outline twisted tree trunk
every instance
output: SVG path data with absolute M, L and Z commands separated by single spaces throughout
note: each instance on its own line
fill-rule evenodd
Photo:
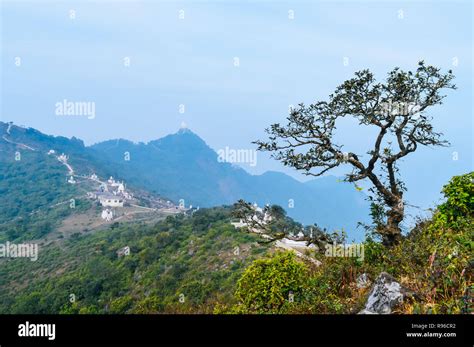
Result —
M 390 209 L 387 213 L 387 222 L 386 227 L 381 230 L 382 242 L 385 246 L 389 247 L 393 246 L 398 243 L 401 239 L 402 234 L 401 233 L 400 223 L 401 223 L 404 217 L 404 206 L 401 197 L 389 204 Z

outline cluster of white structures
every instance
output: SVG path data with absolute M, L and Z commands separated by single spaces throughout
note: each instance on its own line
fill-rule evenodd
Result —
M 125 186 L 124 182 L 116 181 L 111 176 L 105 183 L 101 183 L 100 187 L 98 191 L 92 192 L 87 193 L 89 198 L 97 200 L 102 206 L 107 207 L 123 207 L 125 201 L 133 198 L 133 195 L 125 190 Z M 93 174 L 90 177 L 90 179 L 98 181 L 97 175 Z
M 272 217 L 271 216 L 268 212 L 263 212 L 263 209 L 258 206 L 257 203 L 253 203 L 253 208 L 255 212 L 254 216 L 251 218 L 255 221 L 259 221 L 258 213 L 262 214 L 263 213 L 264 213 L 263 219 L 260 223 L 265 224 L 271 221 Z M 236 228 L 248 227 L 248 223 L 243 221 L 244 220 L 240 219 L 239 222 L 231 222 L 231 224 Z
M 98 190 L 94 192 L 88 192 L 87 197 L 100 203 L 104 208 L 101 213 L 101 217 L 104 221 L 109 222 L 113 220 L 116 214 L 115 208 L 119 208 L 124 206 L 125 201 L 133 199 L 133 194 L 126 190 L 124 181 L 117 181 L 111 176 L 106 182 L 102 182 L 95 173 L 94 173 L 89 176 L 81 176 L 75 175 L 72 167 L 68 162 L 68 156 L 63 153 L 60 155 L 56 156 L 56 150 L 50 149 L 47 153 L 47 155 L 53 155 L 64 165 L 68 168 L 68 175 L 67 182 L 71 184 L 76 184 L 77 182 L 74 176 L 92 180 L 101 185 Z M 130 246 L 126 246 L 116 251 L 118 258 L 131 255 Z M 184 200 L 180 201 L 179 209 L 185 210 L 184 204 Z M 168 207 L 173 206 L 171 202 L 167 200 L 166 204 Z M 191 205 L 189 209 L 193 209 Z M 9 134 L 9 129 L 7 131 Z
M 291 233 L 286 237 L 281 239 L 276 242 L 276 246 L 281 248 L 288 249 L 295 251 L 298 256 L 306 258 L 306 256 L 301 253 L 302 250 L 309 249 L 314 249 L 317 247 L 313 244 L 307 245 L 307 243 L 304 239 L 305 235 L 303 231 L 299 231 L 297 235 Z M 258 221 L 262 224 L 266 224 L 272 220 L 271 215 L 267 212 L 263 213 L 263 209 L 259 207 L 255 202 L 253 206 L 255 213 L 252 218 L 254 221 Z M 236 228 L 247 227 L 249 224 L 241 219 L 237 222 L 230 222 Z M 257 228 L 253 227 L 249 229 L 251 231 L 260 234 L 265 238 L 269 238 L 270 237 Z M 263 219 L 260 219 L 258 215 L 264 213 L 264 214 Z M 313 262 L 314 262 L 314 259 L 308 259 Z M 313 237 L 312 230 L 311 232 L 311 237 Z
M 77 183 L 74 177 L 74 171 L 72 167 L 68 162 L 68 156 L 63 153 L 61 155 L 57 156 L 58 161 L 59 161 L 68 168 L 68 176 L 67 182 L 71 184 L 75 184 Z M 56 151 L 52 149 L 50 149 L 47 153 L 47 155 L 55 155 L 56 153 Z
M 88 192 L 87 195 L 90 199 L 93 199 L 99 202 L 101 206 L 106 207 L 101 214 L 101 218 L 106 221 L 110 221 L 114 219 L 115 213 L 113 208 L 123 207 L 125 202 L 132 199 L 133 195 L 125 189 L 125 185 L 123 181 L 116 181 L 112 176 L 105 182 L 101 182 L 95 173 L 88 178 L 90 179 L 99 182 L 100 184 L 99 190 L 92 192 Z
M 57 160 L 67 167 L 68 171 L 67 178 L 67 183 L 72 184 L 78 183 L 78 178 L 80 178 L 79 182 L 83 182 L 83 179 L 94 181 L 100 185 L 97 191 L 91 192 L 87 192 L 87 197 L 98 202 L 104 208 L 101 213 L 101 218 L 108 222 L 113 220 L 116 216 L 116 208 L 122 208 L 126 202 L 133 199 L 134 197 L 132 193 L 126 190 L 124 181 L 116 181 L 112 176 L 106 181 L 101 181 L 98 176 L 94 173 L 89 176 L 76 175 L 73 168 L 68 162 L 68 156 L 63 153 L 58 155 L 56 150 L 50 149 L 47 153 L 48 156 L 53 156 L 57 158 Z M 180 201 L 179 207 L 176 206 L 177 209 L 183 210 L 187 210 L 184 205 L 184 201 L 182 198 Z M 169 201 L 163 203 L 164 207 L 171 208 L 175 206 Z M 148 210 L 157 210 L 152 208 L 137 206 Z M 192 210 L 192 205 L 188 208 Z

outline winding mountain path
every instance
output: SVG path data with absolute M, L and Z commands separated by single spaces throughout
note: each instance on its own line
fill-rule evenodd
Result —
M 8 139 L 7 136 L 8 135 L 10 135 L 10 132 L 12 124 L 10 122 L 6 131 L 7 134 L 5 134 L 1 137 L 7 142 L 16 145 L 29 150 L 35 151 L 37 150 L 27 145 L 22 143 L 18 143 Z

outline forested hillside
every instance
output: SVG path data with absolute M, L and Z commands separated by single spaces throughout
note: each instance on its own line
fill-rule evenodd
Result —
M 472 313 L 472 252 L 474 197 L 474 178 L 472 174 L 456 177 L 442 190 L 447 200 L 438 207 L 432 218 L 420 221 L 395 247 L 385 248 L 375 234 L 369 235 L 363 244 L 365 248 L 364 260 L 354 257 L 327 257 L 324 252 L 313 251 L 313 255 L 321 261 L 319 266 L 304 259 L 298 259 L 293 252 L 275 252 L 274 243 L 263 242 L 261 235 L 234 228 L 230 223 L 233 215 L 230 208 L 201 209 L 190 215 L 183 214 L 168 218 L 154 225 L 139 223 L 113 223 L 110 227 L 91 234 L 79 235 L 40 248 L 38 260 L 33 262 L 28 259 L 2 259 L 0 269 L 0 312 L 7 313 L 356 313 L 363 309 L 373 283 L 380 273 L 388 273 L 410 293 L 401 304 L 393 309 L 392 313 Z M 128 246 L 131 254 L 121 256 L 118 252 Z M 360 286 L 360 276 L 365 276 L 364 285 Z
M 36 262 L 24 259 L 1 260 L 0 273 L 0 313 L 108 313 L 211 312 L 217 302 L 236 303 L 233 295 L 237 279 L 252 260 L 262 256 L 268 251 L 269 246 L 257 243 L 260 239 L 257 235 L 236 231 L 230 222 L 229 208 L 215 208 L 197 211 L 191 218 L 183 215 L 169 218 L 152 226 L 140 224 L 114 224 L 109 228 L 91 235 L 77 236 L 62 243 L 49 245 L 39 250 L 40 254 Z M 130 255 L 119 257 L 117 251 L 126 246 L 130 246 Z
M 20 159 L 15 161 L 15 155 L 13 151 L 8 152 L 4 151 L 0 157 L 0 196 L 2 200 L 0 207 L 0 241 L 16 241 L 37 239 L 47 234 L 57 227 L 61 220 L 72 213 L 78 213 L 89 207 L 90 203 L 84 198 L 85 192 L 84 187 L 73 185 L 67 183 L 67 169 L 54 157 L 48 156 L 41 152 L 29 151 L 22 151 Z M 70 206 L 70 201 L 74 197 L 74 210 Z

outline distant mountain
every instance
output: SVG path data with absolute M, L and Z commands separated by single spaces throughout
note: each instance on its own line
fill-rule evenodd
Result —
M 105 159 L 119 166 L 120 175 L 131 184 L 140 186 L 158 194 L 175 200 L 184 199 L 186 205 L 206 207 L 234 203 L 240 198 L 263 205 L 268 203 L 280 205 L 285 208 L 290 216 L 305 224 L 316 223 L 331 230 L 344 228 L 349 235 L 358 239 L 363 237 L 362 231 L 356 230 L 357 223 L 362 220 L 366 223 L 369 209 L 364 193 L 358 191 L 351 185 L 343 182 L 334 177 L 325 177 L 302 183 L 285 174 L 276 172 L 267 172 L 261 175 L 251 175 L 241 168 L 229 163 L 219 162 L 217 153 L 212 149 L 198 136 L 188 129 L 182 129 L 176 133 L 148 143 L 135 143 L 121 139 L 107 141 L 96 144 L 90 147 Z
M 334 177 L 319 178 L 305 183 L 298 181 L 287 175 L 277 172 L 267 172 L 261 175 L 251 175 L 241 168 L 232 164 L 218 161 L 218 155 L 198 135 L 187 129 L 182 129 L 176 133 L 148 143 L 135 143 L 121 139 L 110 140 L 87 147 L 80 139 L 50 136 L 31 128 L 24 128 L 0 122 L 0 152 L 9 166 L 4 166 L 3 175 L 15 180 L 18 186 L 25 185 L 23 174 L 12 178 L 8 171 L 15 162 L 13 158 L 15 151 L 27 153 L 37 165 L 43 165 L 37 172 L 46 172 L 47 152 L 51 149 L 68 155 L 70 163 L 82 174 L 90 174 L 94 172 L 103 177 L 113 176 L 126 181 L 129 186 L 146 190 L 177 202 L 183 198 L 186 205 L 205 207 L 232 204 L 240 199 L 255 202 L 261 206 L 265 204 L 277 204 L 285 208 L 291 217 L 304 224 L 316 223 L 331 230 L 344 228 L 351 238 L 362 239 L 362 231 L 355 230 L 359 221 L 367 221 L 369 208 L 364 193 L 356 190 L 352 185 L 342 182 Z M 62 169 L 67 176 L 67 170 L 56 161 L 52 161 L 57 171 Z M 23 171 L 28 171 L 28 163 L 24 162 Z M 49 182 L 42 182 L 41 187 L 47 187 Z M 1 195 L 9 192 L 5 186 Z M 55 197 L 48 200 L 55 201 L 60 197 Z M 40 164 L 42 157 L 46 162 Z

